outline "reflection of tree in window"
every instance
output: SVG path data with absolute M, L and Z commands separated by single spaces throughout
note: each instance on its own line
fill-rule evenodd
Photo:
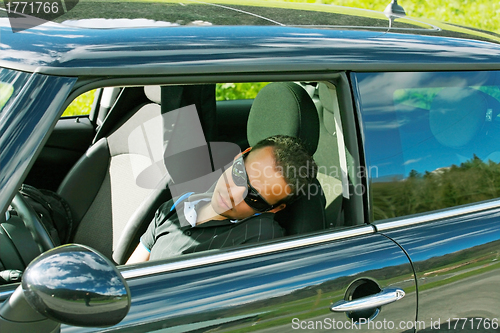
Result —
M 415 170 L 411 170 L 407 179 L 402 181 L 380 182 L 372 184 L 374 206 L 374 218 L 377 220 L 413 214 L 445 208 L 497 198 L 500 193 L 500 165 L 492 161 L 483 161 L 475 155 L 472 158 L 461 164 L 437 169 L 431 172 L 427 171 L 423 174 L 419 173 Z

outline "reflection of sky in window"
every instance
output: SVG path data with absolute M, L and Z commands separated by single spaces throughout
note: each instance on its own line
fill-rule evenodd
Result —
M 429 116 L 428 107 L 434 95 L 444 87 L 472 87 L 483 91 L 495 97 L 500 98 L 499 88 L 500 80 L 498 73 L 492 72 L 447 72 L 443 73 L 366 73 L 356 74 L 358 80 L 361 97 L 361 102 L 364 134 L 367 153 L 366 157 L 369 166 L 377 166 L 379 178 L 372 181 L 387 181 L 395 178 L 400 179 L 407 176 L 412 169 L 420 173 L 430 172 L 443 167 L 448 167 L 453 164 L 458 165 L 464 161 L 472 158 L 474 153 L 481 157 L 482 151 L 472 151 L 464 149 L 453 149 L 443 146 L 436 140 L 429 127 Z

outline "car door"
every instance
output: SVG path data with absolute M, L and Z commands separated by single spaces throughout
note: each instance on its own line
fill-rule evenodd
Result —
M 132 297 L 132 305 L 127 317 L 109 331 L 135 332 L 152 331 L 167 332 L 216 331 L 233 332 L 259 331 L 264 332 L 307 330 L 358 329 L 364 331 L 379 330 L 399 332 L 413 329 L 416 318 L 417 298 L 413 268 L 405 252 L 392 240 L 376 231 L 373 226 L 349 221 L 349 217 L 362 215 L 349 211 L 357 209 L 362 211 L 363 207 L 353 204 L 355 193 L 346 193 L 345 216 L 345 225 L 318 232 L 276 240 L 270 243 L 187 255 L 175 259 L 148 262 L 134 266 L 122 266 L 121 271 L 129 285 Z M 347 113 L 350 109 L 351 117 L 345 117 L 344 129 L 349 143 L 355 134 L 353 110 L 346 101 L 339 101 L 340 108 L 335 109 Z M 339 86 L 339 100 L 350 88 L 341 86 L 347 82 L 344 76 L 340 75 L 335 83 Z M 100 331 L 94 328 L 84 329 L 64 325 L 61 332 Z M 330 91 L 334 91 L 334 83 L 328 83 Z M 331 154 L 338 154 L 337 150 L 331 147 Z M 349 149 L 349 155 L 354 154 L 354 149 Z M 332 214 L 336 220 L 339 214 Z M 333 103 L 333 95 L 328 100 Z M 360 197 L 366 193 L 356 193 Z
M 412 261 L 417 280 L 419 328 L 423 331 L 438 329 L 447 330 L 472 330 L 484 332 L 496 331 L 498 327 L 500 290 L 500 266 L 498 262 L 500 251 L 499 155 L 498 138 L 500 134 L 500 92 L 498 72 L 440 72 L 436 73 L 358 73 L 351 76 L 359 96 L 366 150 L 366 164 L 377 171 L 369 178 L 372 220 L 377 231 L 397 242 L 406 252 Z
M 357 228 L 336 232 L 330 232 L 266 245 L 216 253 L 207 253 L 172 261 L 153 262 L 132 267 L 122 268 L 122 273 L 129 285 L 132 297 L 132 304 L 129 314 L 121 323 L 111 329 L 126 332 L 159 331 L 163 332 L 218 331 L 294 331 L 298 329 L 311 329 L 326 330 L 355 327 L 367 332 L 372 328 L 366 319 L 373 317 L 371 325 L 389 331 L 401 331 L 401 325 L 413 325 L 416 315 L 416 294 L 412 268 L 405 253 L 391 240 L 375 232 L 371 226 L 362 226 Z M 346 291 L 353 300 L 365 297 L 364 303 L 373 302 L 375 294 L 391 297 L 393 302 L 363 311 L 347 311 L 331 312 L 330 307 L 346 298 Z M 83 329 L 75 327 L 63 326 L 61 332 L 99 331 L 97 329 Z M 395 292 L 398 288 L 407 294 L 397 301 L 403 294 Z

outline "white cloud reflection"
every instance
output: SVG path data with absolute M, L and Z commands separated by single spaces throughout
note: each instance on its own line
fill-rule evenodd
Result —
M 65 252 L 52 255 L 43 260 L 34 263 L 33 267 L 30 267 L 30 277 L 32 284 L 40 286 L 50 289 L 67 289 L 89 291 L 99 294 L 106 295 L 116 295 L 117 291 L 123 290 L 123 286 L 120 278 L 115 273 L 114 268 L 103 259 L 97 255 L 91 252 L 78 252 Z

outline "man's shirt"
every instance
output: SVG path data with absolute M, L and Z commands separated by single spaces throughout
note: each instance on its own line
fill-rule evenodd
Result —
M 141 238 L 141 243 L 150 253 L 150 260 L 154 260 L 177 256 L 183 254 L 227 247 L 236 245 L 252 243 L 282 237 L 284 234 L 283 230 L 275 220 L 273 213 L 262 213 L 240 220 L 211 220 L 198 225 L 192 226 L 197 217 L 197 209 L 210 201 L 212 193 L 206 193 L 193 195 L 174 206 L 174 199 L 164 203 L 157 211 L 147 230 Z M 185 213 L 190 214 L 186 219 Z

